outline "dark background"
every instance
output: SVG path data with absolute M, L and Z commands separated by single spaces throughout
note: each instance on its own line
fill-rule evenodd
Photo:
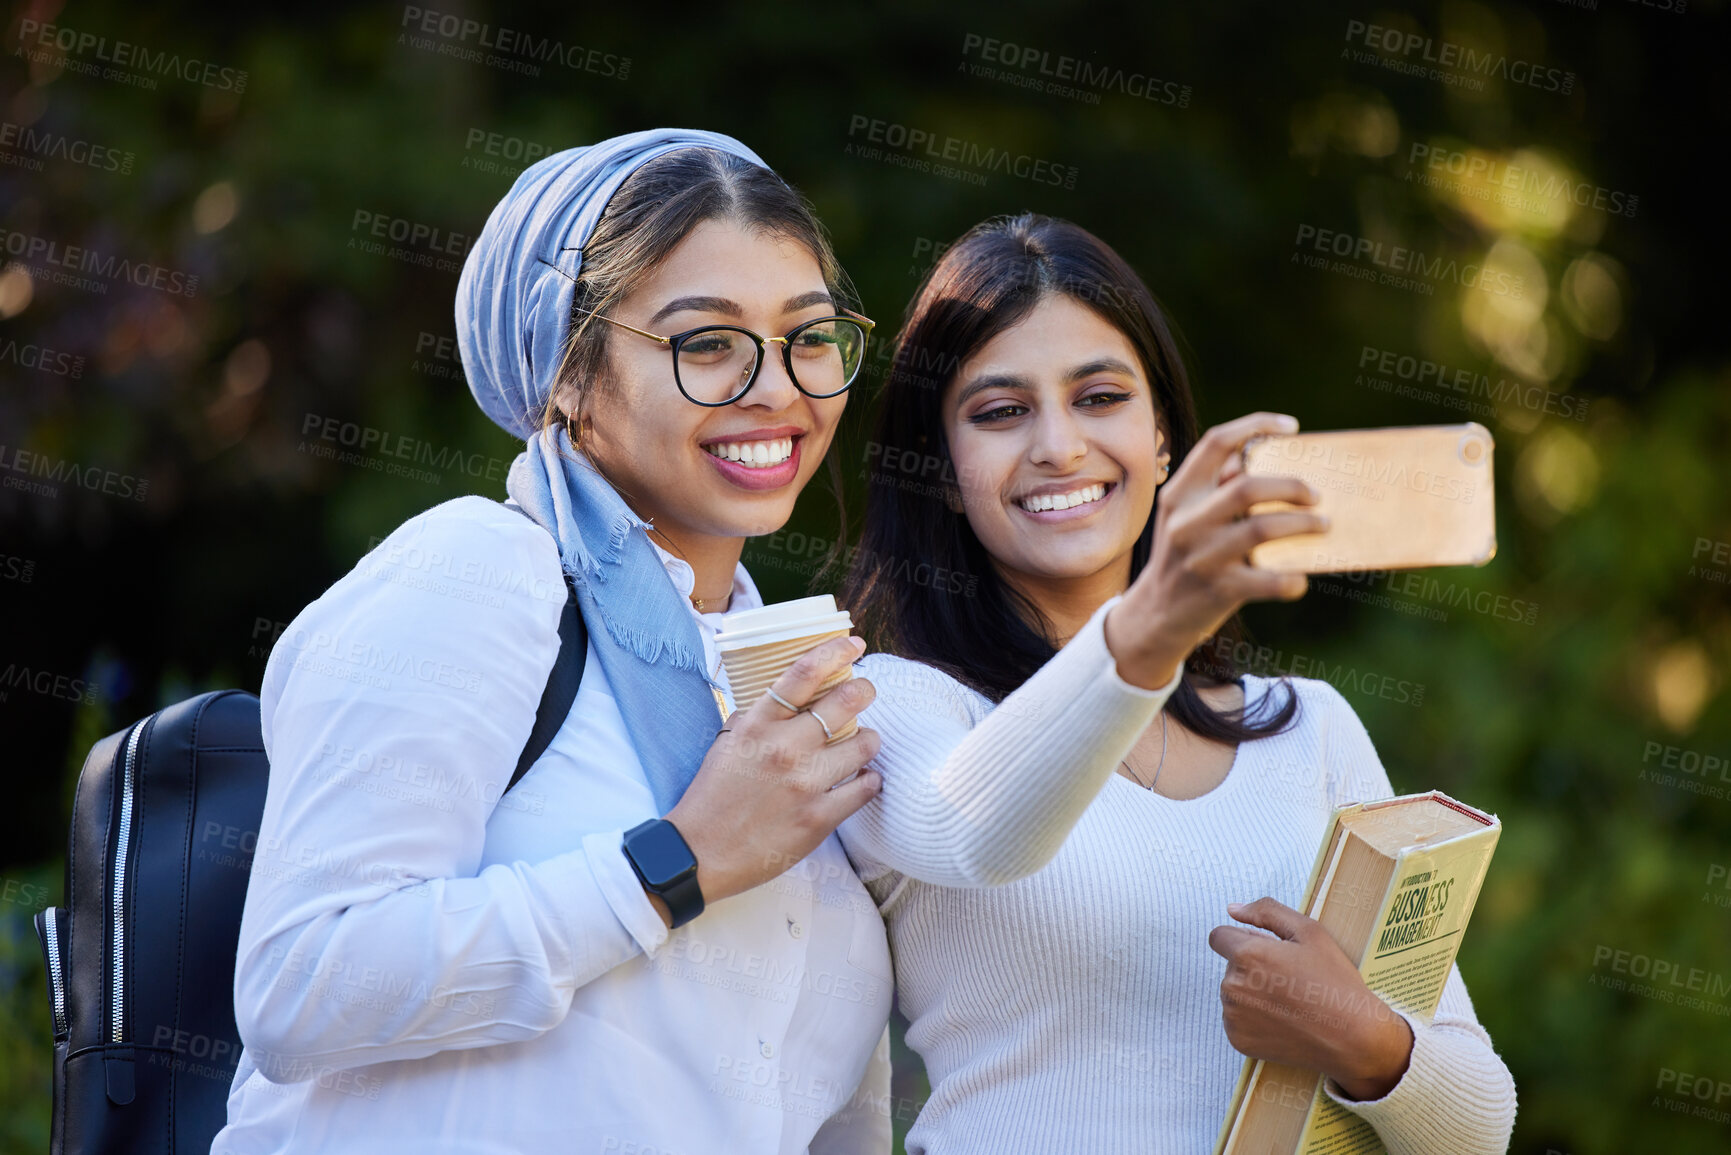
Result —
M 70 792 L 88 744 L 153 708 L 209 687 L 256 687 L 274 632 L 405 517 L 465 492 L 499 496 L 515 445 L 473 407 L 450 345 L 456 264 L 533 144 L 547 152 L 662 123 L 735 134 L 813 199 L 886 342 L 934 250 L 986 215 L 1033 208 L 1077 220 L 1120 248 L 1183 329 L 1205 424 L 1260 407 L 1296 413 L 1308 429 L 1481 420 L 1496 436 L 1500 552 L 1486 568 L 1321 583 L 1298 605 L 1252 609 L 1261 673 L 1324 668 L 1365 720 L 1398 791 L 1439 788 L 1500 815 L 1507 828 L 1460 957 L 1478 1012 L 1518 1081 L 1517 1152 L 1725 1151 L 1731 1136 L 1731 715 L 1724 690 L 1731 649 L 1731 505 L 1722 453 L 1731 430 L 1731 350 L 1724 319 L 1731 77 L 1723 2 L 1453 3 L 1041 9 L 1011 2 L 677 9 L 660 5 L 457 4 L 419 6 L 581 46 L 532 75 L 448 55 L 466 42 L 420 31 L 402 4 L 268 10 L 235 4 L 41 3 L 9 6 L 0 78 L 0 322 L 0 752 L 0 1149 L 41 1151 L 48 1135 L 48 1010 L 30 913 L 59 900 Z M 1521 300 L 1423 276 L 1429 293 L 1301 264 L 1305 225 L 1522 276 Z M 993 171 L 963 179 L 862 156 L 873 119 L 1074 170 L 1072 189 Z M 1346 39 L 1355 19 L 1541 67 L 1545 88 L 1490 78 L 1479 91 L 1386 67 L 1407 59 Z M 1487 184 L 1425 188 L 1415 143 L 1599 188 L 1622 213 L 1540 197 L 1509 207 L 1483 199 Z M 820 480 L 783 536 L 754 540 L 745 557 L 769 600 L 802 594 L 838 530 L 834 500 Z M 208 81 L 156 72 L 154 90 L 102 76 L 96 48 L 63 53 L 21 33 L 28 19 L 218 65 Z M 376 452 L 351 465 L 316 454 L 326 419 L 418 439 L 442 465 L 431 479 L 390 475 Z M 57 284 L 15 235 L 163 267 L 163 286 Z M 449 271 L 363 250 L 357 212 L 426 226 L 456 248 Z M 1374 365 L 1382 350 L 1484 375 L 1494 394 L 1463 410 Z M 1703 973 L 1697 1002 L 1612 988 L 1617 950 Z M 858 511 L 875 359 L 836 448 Z M 1072 95 L 1042 88 L 1060 57 L 1123 73 Z M 917 1058 L 901 1050 L 896 1093 L 914 1109 L 925 1091 Z M 1026 67 L 981 59 L 986 38 L 1033 50 Z M 81 163 L 55 141 L 97 144 L 100 164 Z M 1421 702 L 1386 690 L 1385 678 L 1423 688 Z M 1713 1093 L 1678 1094 L 1679 1072 Z

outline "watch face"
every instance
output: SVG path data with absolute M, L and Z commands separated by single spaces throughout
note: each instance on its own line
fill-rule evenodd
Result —
M 664 887 L 678 881 L 681 876 L 695 871 L 696 861 L 675 827 L 667 821 L 657 821 L 646 829 L 631 834 L 627 840 L 631 855 L 648 884 L 653 887 Z

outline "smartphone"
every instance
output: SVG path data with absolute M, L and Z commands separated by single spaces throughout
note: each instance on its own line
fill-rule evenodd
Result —
M 1280 538 L 1255 545 L 1250 554 L 1251 564 L 1274 571 L 1318 573 L 1486 564 L 1496 550 L 1491 433 L 1476 421 L 1459 424 L 1330 431 L 1255 437 L 1241 451 L 1246 474 L 1300 477 L 1321 494 L 1318 504 L 1307 507 L 1281 502 L 1254 503 L 1250 513 L 1308 508 L 1331 518 L 1328 531 Z

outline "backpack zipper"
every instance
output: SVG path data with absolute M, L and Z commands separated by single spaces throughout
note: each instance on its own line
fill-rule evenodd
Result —
M 44 917 L 45 942 L 47 949 L 54 1032 L 57 1037 L 66 1033 L 66 1004 L 64 979 L 58 937 L 58 923 L 60 907 L 48 907 Z
M 135 725 L 128 739 L 122 768 L 121 807 L 112 889 L 113 943 L 111 1042 L 122 1043 L 124 1030 L 125 890 L 127 878 L 127 860 L 133 815 L 134 767 L 137 747 L 148 718 Z

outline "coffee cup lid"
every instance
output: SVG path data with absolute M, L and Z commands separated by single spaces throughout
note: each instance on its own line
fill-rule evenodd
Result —
M 724 615 L 715 640 L 718 647 L 724 649 L 763 644 L 852 628 L 851 616 L 844 610 L 837 610 L 833 595 L 824 594 L 751 609 L 736 611 Z

